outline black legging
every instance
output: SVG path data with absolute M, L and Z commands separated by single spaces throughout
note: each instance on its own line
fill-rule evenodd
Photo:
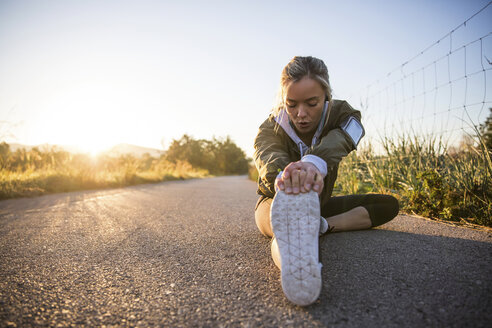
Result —
M 363 194 L 361 195 L 352 195 L 331 197 L 325 205 L 321 209 L 321 215 L 326 218 L 346 212 L 356 207 L 362 206 L 368 211 L 373 227 L 381 225 L 391 220 L 398 214 L 399 206 L 397 199 L 393 196 L 380 194 Z

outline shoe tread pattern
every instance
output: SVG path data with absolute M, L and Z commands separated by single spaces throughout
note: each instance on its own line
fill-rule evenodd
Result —
M 273 231 L 278 244 L 280 256 L 282 287 L 287 298 L 296 304 L 305 306 L 310 304 L 318 299 L 321 288 L 321 270 L 318 257 L 318 243 L 320 222 L 319 201 L 316 192 L 303 193 L 295 195 L 279 191 L 272 204 L 271 217 Z

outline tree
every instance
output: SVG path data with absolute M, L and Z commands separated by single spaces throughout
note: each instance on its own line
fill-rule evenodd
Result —
M 209 169 L 213 161 L 213 154 L 206 151 L 209 142 L 203 139 L 197 140 L 186 134 L 178 140 L 173 140 L 166 153 L 166 159 L 171 162 L 175 163 L 178 161 L 186 161 L 196 168 L 200 168 Z
M 229 137 L 222 139 L 214 138 L 212 141 L 203 139 L 195 139 L 185 134 L 178 140 L 173 140 L 167 151 L 165 156 L 168 161 L 175 163 L 178 161 L 186 161 L 196 168 L 200 168 L 208 170 L 211 174 L 246 174 L 248 170 L 248 163 L 244 151 L 237 146 Z
M 492 150 L 492 107 L 488 109 L 490 111 L 489 115 L 484 123 L 479 126 L 480 133 L 484 141 L 486 147 L 489 151 Z
M 248 171 L 248 162 L 245 155 L 244 151 L 237 146 L 228 136 L 223 140 L 213 138 L 214 152 L 215 156 L 216 164 L 219 167 L 222 174 L 246 174 Z

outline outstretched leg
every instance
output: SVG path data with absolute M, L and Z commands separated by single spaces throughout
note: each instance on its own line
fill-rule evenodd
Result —
M 317 195 L 313 192 L 308 194 L 288 195 L 280 191 L 272 205 L 272 198 L 263 197 L 259 199 L 255 212 L 255 218 L 258 228 L 265 236 L 273 237 L 271 247 L 272 258 L 276 266 L 280 268 L 282 276 L 282 286 L 285 294 L 290 300 L 299 305 L 308 305 L 316 300 L 321 289 L 321 268 L 318 264 L 318 237 L 323 220 L 317 220 L 320 216 L 320 208 Z M 398 213 L 398 202 L 393 196 L 370 194 L 333 197 L 321 208 L 321 214 L 326 218 L 331 232 L 367 229 L 383 224 L 394 218 Z

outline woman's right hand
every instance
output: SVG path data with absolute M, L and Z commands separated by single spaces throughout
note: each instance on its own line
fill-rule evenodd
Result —
M 314 189 L 320 195 L 324 186 L 324 180 L 322 175 L 315 165 L 309 162 L 303 162 L 299 161 L 297 162 L 293 162 L 286 166 L 281 176 L 276 179 L 275 184 L 278 189 L 283 191 L 287 194 L 297 194 L 300 192 L 304 193 Z

